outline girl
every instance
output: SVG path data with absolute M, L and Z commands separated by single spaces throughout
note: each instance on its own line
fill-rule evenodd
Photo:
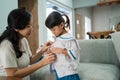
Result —
M 55 61 L 52 65 L 52 71 L 53 69 L 56 73 L 56 80 L 80 80 L 79 76 L 77 72 L 77 68 L 79 63 L 79 56 L 80 52 L 79 51 L 79 47 L 76 40 L 71 34 L 67 32 L 66 28 L 70 27 L 70 24 L 68 16 L 64 14 L 63 15 L 58 12 L 55 11 L 50 14 L 48 16 L 45 22 L 45 24 L 47 27 L 48 28 L 51 30 L 55 37 L 54 41 L 51 48 L 50 49 L 51 52 L 55 54 L 56 54 L 57 58 L 56 63 Z M 64 15 L 66 18 L 66 22 L 63 17 Z
M 44 58 L 40 61 L 34 64 L 31 63 L 34 63 L 50 46 L 49 44 L 52 42 L 47 42 L 38 53 L 34 56 L 32 55 L 26 38 L 30 36 L 32 30 L 33 20 L 32 16 L 27 10 L 23 9 L 15 9 L 11 11 L 8 16 L 8 25 L 6 29 L 0 37 L 0 76 L 12 76 L 21 78 L 25 78 L 21 80 L 30 80 L 29 77 L 30 73 L 31 74 L 38 69 L 46 65 L 55 61 L 55 55 L 51 54 L 53 53 L 47 54 L 46 54 Z

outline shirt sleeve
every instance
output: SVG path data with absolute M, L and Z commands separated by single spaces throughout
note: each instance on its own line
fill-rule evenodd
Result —
M 29 46 L 28 42 L 26 38 L 23 38 L 22 43 L 24 46 L 25 51 L 29 54 L 30 58 L 32 55 L 32 53 Z
M 2 44 L 2 47 L 0 51 L 0 57 L 1 63 L 4 68 L 10 68 L 17 67 L 17 61 L 16 57 L 12 44 L 8 41 L 7 40 L 3 46 Z
M 75 40 L 69 40 L 71 41 L 67 41 L 66 46 L 67 46 L 67 50 L 69 55 L 72 60 L 79 60 L 80 56 L 80 48 L 77 41 Z

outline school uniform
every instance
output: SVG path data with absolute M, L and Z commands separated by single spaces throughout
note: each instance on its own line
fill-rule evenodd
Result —
M 64 49 L 68 50 L 67 51 L 69 56 L 66 56 L 62 53 L 56 53 L 57 60 L 55 61 L 57 62 L 52 63 L 52 70 L 55 71 L 56 75 L 56 80 L 80 80 L 78 75 L 77 68 L 79 64 L 80 52 L 80 48 L 76 39 L 69 33 L 66 33 L 58 37 L 55 37 L 54 40 L 54 44 L 53 42 L 52 47 L 56 47 Z M 73 79 L 69 77 L 73 77 L 75 79 Z M 75 77 L 77 74 L 77 78 Z

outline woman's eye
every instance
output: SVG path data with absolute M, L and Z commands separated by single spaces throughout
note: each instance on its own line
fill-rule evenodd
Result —
M 27 29 L 28 28 L 32 27 L 32 25 L 27 25 Z

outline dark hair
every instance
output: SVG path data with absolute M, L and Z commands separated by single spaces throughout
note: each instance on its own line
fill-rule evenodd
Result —
M 8 26 L 7 26 L 5 31 L 4 31 L 0 37 L 0 44 L 4 39 L 8 39 L 12 44 L 16 54 L 17 59 L 18 58 L 22 56 L 22 52 L 24 52 L 20 50 L 19 45 L 19 41 L 20 37 L 19 36 L 20 34 L 14 30 L 17 29 L 22 30 L 23 29 L 28 25 L 31 17 L 31 15 L 27 10 L 20 8 L 17 9 L 15 9 L 10 12 L 8 16 L 7 23 L 8 21 Z
M 59 12 L 55 11 L 53 11 L 53 12 L 49 14 L 45 22 L 45 24 L 47 27 L 48 28 L 52 28 L 56 26 L 61 24 L 61 22 L 64 22 L 65 26 L 65 28 L 69 27 L 70 29 L 70 22 L 68 16 L 65 14 L 60 14 Z M 63 17 L 64 15 L 66 18 L 66 22 Z

